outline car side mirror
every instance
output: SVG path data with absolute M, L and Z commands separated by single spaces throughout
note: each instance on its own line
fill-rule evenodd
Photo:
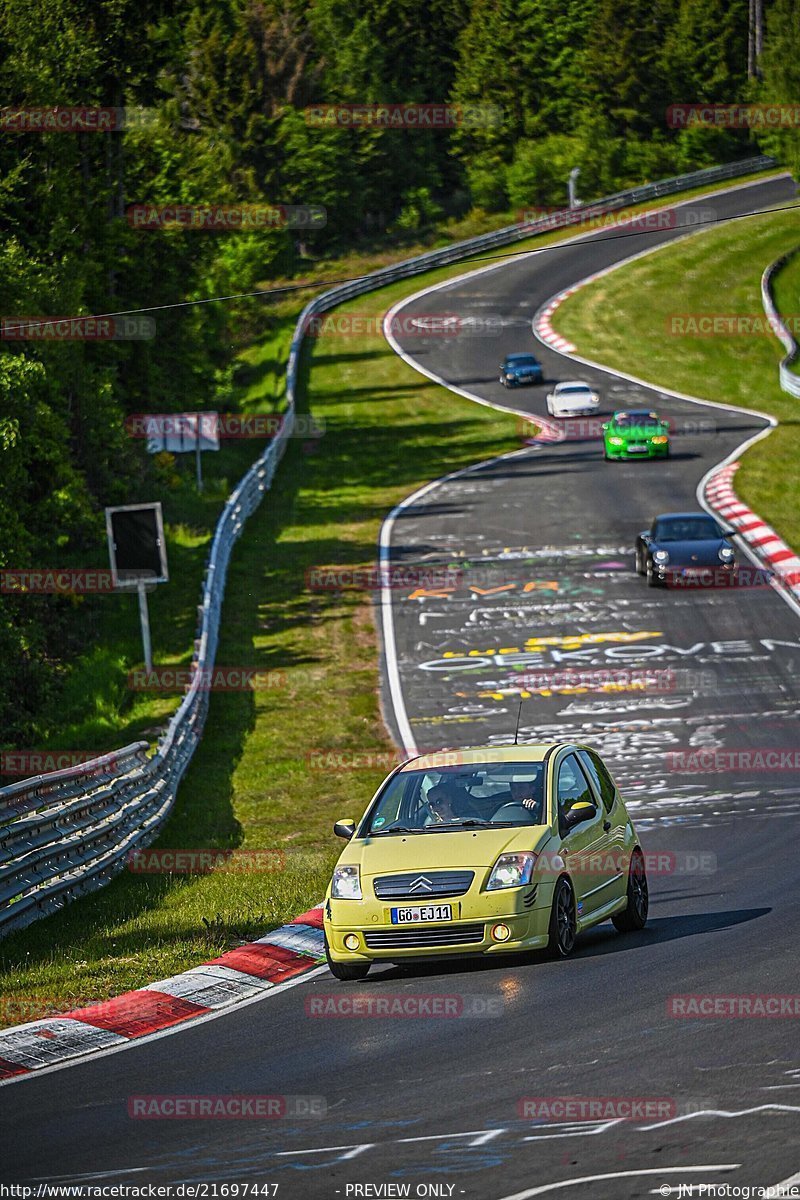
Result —
M 355 830 L 355 822 L 350 819 L 342 819 L 335 822 L 333 827 L 333 831 L 335 835 L 346 840 L 350 840 L 354 836 Z
M 736 536 L 737 532 L 735 529 L 730 528 L 726 528 L 722 530 L 722 536 L 726 538 Z
M 564 825 L 567 831 L 586 821 L 593 819 L 597 814 L 597 808 L 592 804 L 588 802 L 578 802 L 564 815 Z

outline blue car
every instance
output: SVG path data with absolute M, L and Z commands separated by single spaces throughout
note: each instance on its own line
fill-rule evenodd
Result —
M 505 387 L 511 387 L 532 384 L 541 383 L 543 379 L 542 366 L 533 354 L 527 353 L 517 353 L 506 356 L 500 367 L 499 381 Z

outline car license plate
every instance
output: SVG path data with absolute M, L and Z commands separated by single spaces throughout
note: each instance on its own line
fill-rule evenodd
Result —
M 647 446 L 633 443 L 629 443 L 628 448 L 629 452 L 634 453 L 642 453 L 647 452 Z
M 417 906 L 395 907 L 391 909 L 391 923 L 400 924 L 434 921 L 444 921 L 452 919 L 452 906 L 448 904 L 438 905 L 429 904 Z

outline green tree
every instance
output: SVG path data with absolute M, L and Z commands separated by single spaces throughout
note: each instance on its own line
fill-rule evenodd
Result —
M 770 104 L 790 106 L 795 112 L 800 102 L 800 12 L 793 0 L 776 0 L 766 13 L 766 32 L 762 62 L 763 81 L 757 93 L 759 99 Z M 796 177 L 800 174 L 800 126 L 796 123 L 758 133 L 758 140 L 765 152 L 776 155 Z

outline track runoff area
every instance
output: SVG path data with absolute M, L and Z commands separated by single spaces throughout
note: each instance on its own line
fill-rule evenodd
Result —
M 771 588 L 650 590 L 632 571 L 633 538 L 658 511 L 697 508 L 696 487 L 708 470 L 765 426 L 759 417 L 679 400 L 533 345 L 544 366 L 545 383 L 508 393 L 496 381 L 503 355 L 532 348 L 531 317 L 556 292 L 647 247 L 687 233 L 679 228 L 613 238 L 583 237 L 559 249 L 510 260 L 406 303 L 398 348 L 419 368 L 483 401 L 544 417 L 546 392 L 557 379 L 586 378 L 601 395 L 601 416 L 623 406 L 653 407 L 674 422 L 673 454 L 668 462 L 604 463 L 597 431 L 586 427 L 564 441 L 524 444 L 537 430 L 521 428 L 521 451 L 439 482 L 394 512 L 383 533 L 389 566 L 436 567 L 458 561 L 458 586 L 437 596 L 392 587 L 380 603 L 384 638 L 384 710 L 406 749 L 509 743 L 524 690 L 519 739 L 583 739 L 601 750 L 624 792 L 650 859 L 651 917 L 644 932 L 622 936 L 608 924 L 587 933 L 567 962 L 503 961 L 373 969 L 365 983 L 341 986 L 321 967 L 221 1016 L 1 1088 L 4 1175 L 42 1195 L 53 1184 L 109 1189 L 167 1187 L 163 1195 L 323 1197 L 429 1196 L 514 1200 L 567 1190 L 593 1197 L 744 1194 L 748 1186 L 789 1190 L 796 1184 L 800 1073 L 792 1020 L 760 1014 L 756 1000 L 797 992 L 796 937 L 791 907 L 800 874 L 791 834 L 800 808 L 796 773 L 768 768 L 765 752 L 793 750 L 800 699 L 800 627 L 797 614 Z M 788 201 L 795 187 L 784 178 L 701 197 L 691 204 L 724 217 Z M 263 1097 L 259 1113 L 190 1110 L 166 1111 L 175 1098 Z M 425 329 L 431 313 L 459 313 L 457 336 Z M 131 1107 L 140 1098 L 165 1097 L 167 1106 Z M 489 315 L 496 327 L 492 337 L 476 333 Z

